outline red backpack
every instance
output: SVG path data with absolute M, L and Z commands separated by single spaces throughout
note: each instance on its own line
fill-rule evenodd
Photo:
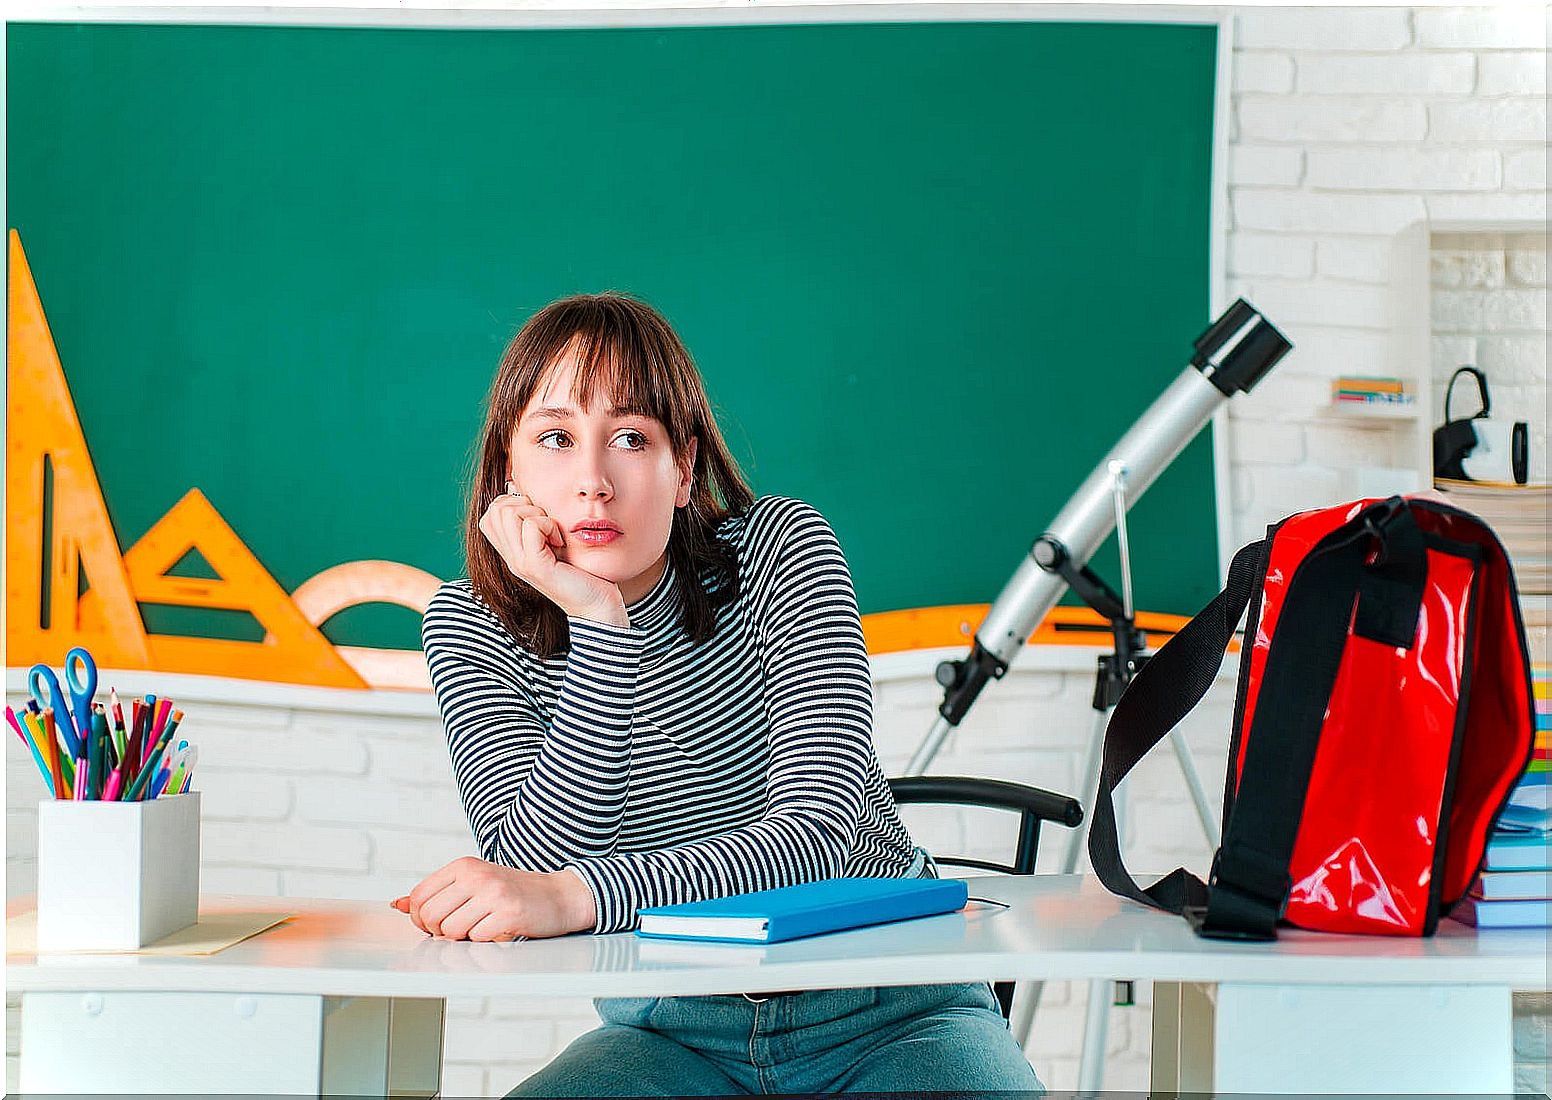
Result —
M 1534 705 L 1525 635 L 1510 562 L 1493 531 L 1471 514 L 1430 499 L 1391 497 L 1295 514 L 1235 555 L 1225 590 L 1142 667 L 1119 701 L 1105 734 L 1102 775 L 1088 841 L 1094 872 L 1113 893 L 1186 917 L 1201 936 L 1272 940 L 1279 920 L 1309 930 L 1429 936 L 1481 870 L 1489 831 L 1533 753 Z M 1128 771 L 1198 703 L 1212 684 L 1246 604 L 1250 607 L 1242 655 L 1225 789 L 1223 838 L 1206 884 L 1181 868 L 1143 890 L 1120 859 L 1111 793 Z

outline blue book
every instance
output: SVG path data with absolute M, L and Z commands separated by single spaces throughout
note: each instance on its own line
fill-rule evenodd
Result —
M 1484 873 L 1470 891 L 1471 896 L 1487 900 L 1543 900 L 1552 899 L 1552 869 L 1509 871 L 1490 871 Z
M 1536 870 L 1552 867 L 1552 840 L 1544 833 L 1530 832 L 1523 835 L 1507 835 L 1496 833 L 1490 835 L 1486 850 L 1484 870 Z
M 1540 928 L 1552 926 L 1552 900 L 1483 900 L 1468 896 L 1455 906 L 1449 915 L 1462 923 L 1480 928 Z
M 963 908 L 968 899 L 968 885 L 959 879 L 837 878 L 677 905 L 640 909 L 637 935 L 659 938 L 771 943 L 845 929 L 949 912 Z

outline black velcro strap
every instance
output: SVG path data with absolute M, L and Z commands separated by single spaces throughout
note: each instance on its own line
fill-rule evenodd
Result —
M 1117 703 L 1105 735 L 1100 781 L 1092 812 L 1088 841 L 1089 855 L 1096 875 L 1112 893 L 1177 914 L 1206 903 L 1206 885 L 1181 868 L 1143 890 L 1128 873 L 1120 854 L 1112 792 L 1129 771 L 1198 704 L 1213 683 L 1235 629 L 1253 593 L 1261 591 L 1258 569 L 1266 543 L 1253 543 L 1241 549 L 1233 559 L 1225 589 L 1144 665 Z
M 1409 650 L 1414 643 L 1427 576 L 1427 557 L 1423 533 L 1400 497 L 1385 502 L 1390 514 L 1373 517 L 1368 529 L 1380 542 L 1376 560 L 1364 570 L 1358 592 L 1358 603 L 1353 626 L 1353 634 L 1384 644 Z

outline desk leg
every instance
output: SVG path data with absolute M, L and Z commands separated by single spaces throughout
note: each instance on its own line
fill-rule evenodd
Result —
M 1479 1093 L 1512 1094 L 1513 1067 L 1511 991 L 1490 986 L 1400 985 L 1377 986 L 1160 983 L 1154 985 L 1153 1090 L 1159 1095 L 1199 1093 L 1416 1094 Z
M 441 999 L 401 999 L 188 992 L 49 992 L 25 992 L 22 1001 L 20 1089 L 29 1093 L 118 1093 L 122 1094 L 265 1093 L 281 1095 L 355 1094 L 410 1098 L 434 1097 L 440 1090 L 443 1008 Z

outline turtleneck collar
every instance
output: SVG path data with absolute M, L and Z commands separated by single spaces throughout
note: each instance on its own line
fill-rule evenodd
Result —
M 657 633 L 659 628 L 673 623 L 675 606 L 675 594 L 674 590 L 675 570 L 671 556 L 666 560 L 663 573 L 650 590 L 638 600 L 625 606 L 632 627 L 646 632 L 650 635 Z

